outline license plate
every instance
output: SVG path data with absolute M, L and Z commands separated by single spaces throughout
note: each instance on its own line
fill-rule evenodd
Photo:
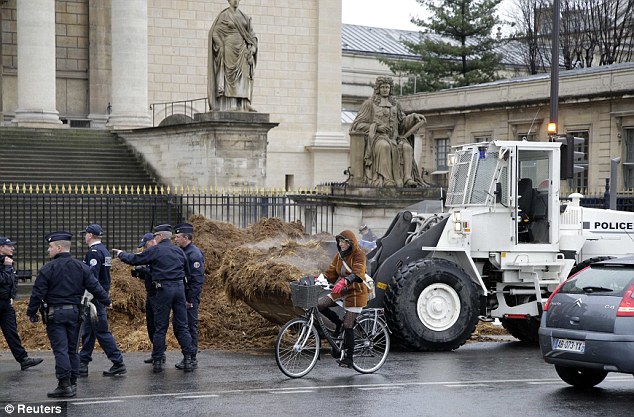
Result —
M 581 341 L 566 339 L 559 339 L 555 338 L 554 341 L 553 346 L 555 350 L 562 350 L 566 351 L 584 353 L 585 349 L 585 342 Z

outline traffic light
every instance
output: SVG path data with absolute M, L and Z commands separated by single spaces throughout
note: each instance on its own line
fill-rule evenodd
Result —
M 574 174 L 585 171 L 584 167 L 580 165 L 575 165 L 575 163 L 584 159 L 584 153 L 576 150 L 580 145 L 584 144 L 585 140 L 584 138 L 576 137 L 570 134 L 559 136 L 550 137 L 552 141 L 560 142 L 562 144 L 560 150 L 560 179 L 568 179 L 573 178 Z

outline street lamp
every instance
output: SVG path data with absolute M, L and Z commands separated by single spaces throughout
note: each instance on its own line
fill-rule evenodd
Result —
M 558 105 L 559 83 L 559 41 L 560 19 L 560 0 L 553 0 L 552 49 L 551 73 L 550 110 L 550 118 L 548 126 L 548 133 L 551 137 L 557 135 L 558 131 Z

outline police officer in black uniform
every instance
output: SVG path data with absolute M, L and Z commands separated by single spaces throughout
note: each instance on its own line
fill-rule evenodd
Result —
M 202 251 L 192 243 L 193 234 L 194 230 L 192 225 L 188 223 L 183 223 L 175 226 L 174 243 L 182 249 L 187 257 L 190 271 L 190 278 L 186 287 L 187 315 L 189 331 L 192 339 L 192 348 L 194 352 L 192 356 L 192 367 L 197 368 L 197 361 L 196 354 L 198 350 L 198 309 L 200 301 L 200 296 L 204 282 L 204 257 Z M 184 369 L 184 364 L 182 361 L 174 366 L 178 369 Z
M 170 314 L 173 310 L 173 328 L 183 354 L 184 372 L 192 371 L 191 355 L 195 353 L 192 348 L 191 336 L 188 330 L 185 293 L 185 284 L 189 276 L 188 263 L 184 252 L 170 241 L 172 234 L 172 228 L 168 223 L 154 227 L 154 239 L 157 244 L 137 254 L 130 254 L 117 249 L 112 249 L 115 256 L 124 262 L 131 265 L 149 265 L 153 284 L 157 291 L 154 301 L 154 322 L 156 327 L 153 342 L 153 369 L 155 373 L 162 372 L 162 358 L 166 350 L 165 338 L 169 323 Z
M 15 242 L 4 236 L 0 236 L 0 327 L 10 349 L 15 359 L 21 365 L 21 371 L 40 364 L 43 360 L 40 358 L 29 358 L 28 354 L 22 345 L 17 329 L 17 324 L 15 311 L 13 305 L 17 292 L 17 278 L 13 256 Z
M 53 391 L 48 393 L 48 398 L 75 397 L 79 363 L 77 348 L 80 324 L 80 303 L 86 289 L 100 302 L 107 307 L 112 306 L 107 292 L 102 287 L 88 266 L 82 262 L 71 257 L 70 251 L 72 233 L 60 231 L 48 234 L 45 239 L 48 243 L 48 253 L 52 259 L 41 268 L 36 278 L 27 310 L 27 314 L 31 322 L 38 322 L 38 310 L 42 304 L 46 307 L 45 312 L 47 332 L 55 358 L 55 373 L 58 380 L 58 387 Z
M 139 265 L 134 267 L 131 272 L 132 276 L 143 280 L 146 290 L 146 325 L 150 342 L 153 341 L 155 331 L 154 318 L 154 312 L 153 301 L 157 291 L 152 283 L 152 278 L 150 269 L 148 265 Z M 142 238 L 137 248 L 143 248 L 144 250 L 156 244 L 152 233 L 146 233 Z M 153 360 L 151 356 L 149 358 L 144 360 L 144 363 L 152 364 Z M 164 364 L 165 360 L 165 356 L 163 356 L 162 361 Z
M 113 364 L 109 369 L 103 371 L 103 376 L 113 376 L 125 374 L 126 370 L 122 355 L 110 330 L 108 325 L 106 307 L 97 301 L 93 300 L 97 313 L 97 321 L 95 326 L 91 320 L 84 320 L 81 331 L 82 347 L 79 355 L 80 361 L 79 376 L 88 376 L 88 365 L 92 360 L 92 355 L 96 340 Z M 91 224 L 80 233 L 85 234 L 85 242 L 90 246 L 84 258 L 84 263 L 87 264 L 105 291 L 109 292 L 111 281 L 110 273 L 112 261 L 111 254 L 102 243 L 101 238 L 104 232 L 99 224 Z

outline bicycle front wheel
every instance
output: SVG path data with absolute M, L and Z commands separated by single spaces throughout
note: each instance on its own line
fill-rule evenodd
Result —
M 353 360 L 353 368 L 360 373 L 372 373 L 378 370 L 384 363 L 388 355 L 390 348 L 390 335 L 386 324 L 380 319 L 376 319 L 372 317 L 363 317 L 358 320 L 354 327 L 355 337 L 355 346 Z
M 286 323 L 281 329 L 277 337 L 275 345 L 275 358 L 278 366 L 283 373 L 292 378 L 299 378 L 304 376 L 310 372 L 314 367 L 319 356 L 320 340 L 317 330 L 314 326 L 309 326 L 307 318 L 295 318 Z

